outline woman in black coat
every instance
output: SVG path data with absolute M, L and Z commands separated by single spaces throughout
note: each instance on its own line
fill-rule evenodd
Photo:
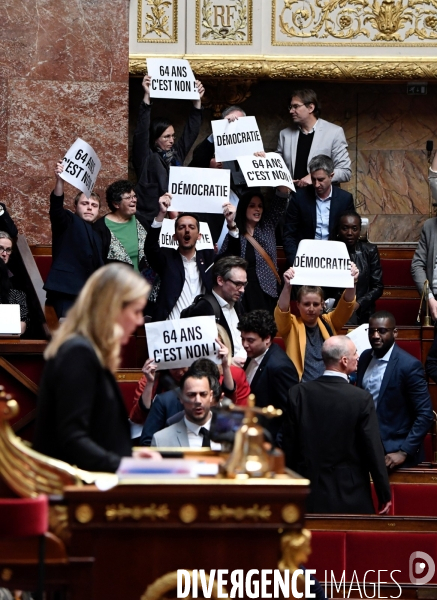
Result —
M 121 347 L 128 343 L 130 335 L 144 322 L 143 311 L 150 288 L 149 284 L 132 269 L 124 265 L 114 263 L 101 268 L 90 277 L 45 351 L 46 365 L 39 390 L 34 449 L 40 452 L 90 471 L 115 472 L 123 456 L 131 456 L 131 438 L 127 412 L 114 375 L 118 366 Z
M 384 288 L 382 278 L 382 270 L 377 246 L 368 242 L 359 241 L 361 229 L 361 218 L 359 214 L 354 211 L 347 211 L 340 215 L 337 227 L 337 237 L 339 241 L 343 241 L 346 245 L 352 262 L 354 262 L 359 271 L 359 275 L 356 290 L 356 302 L 353 314 L 348 324 L 360 325 L 368 322 L 370 316 L 375 310 L 375 302 L 382 294 Z
M 170 166 L 182 166 L 199 133 L 202 119 L 201 102 L 204 93 L 204 89 L 200 81 L 195 80 L 201 99 L 193 101 L 193 108 L 185 125 L 181 138 L 176 141 L 174 128 L 170 120 L 161 117 L 151 120 L 151 108 L 150 91 L 151 77 L 146 75 L 143 80 L 144 97 L 140 107 L 137 125 L 133 138 L 132 159 L 138 181 L 136 188 L 138 200 L 137 213 L 151 223 L 159 211 L 159 198 L 168 193 L 169 172 Z

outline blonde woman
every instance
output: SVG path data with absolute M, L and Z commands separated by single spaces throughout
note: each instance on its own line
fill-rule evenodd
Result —
M 116 471 L 122 456 L 131 456 L 130 427 L 122 396 L 114 376 L 119 363 L 121 346 L 127 344 L 129 337 L 143 322 L 143 311 L 151 286 L 132 269 L 117 262 L 101 268 L 90 277 L 47 348 L 44 355 L 47 362 L 40 386 L 34 448 L 43 453 L 76 465 L 80 468 L 92 471 Z

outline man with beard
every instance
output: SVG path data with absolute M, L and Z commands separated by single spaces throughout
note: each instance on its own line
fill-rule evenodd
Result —
M 200 238 L 200 229 L 197 215 L 190 213 L 180 213 L 175 221 L 175 229 L 174 238 L 178 244 L 178 249 L 160 248 L 159 243 L 159 237 L 163 221 L 170 205 L 170 196 L 162 196 L 159 201 L 159 213 L 153 222 L 146 238 L 144 249 L 147 260 L 154 271 L 159 274 L 161 280 L 159 292 L 153 316 L 153 321 L 159 321 L 169 319 L 178 319 L 182 310 L 190 306 L 198 295 L 206 292 L 210 293 L 212 288 L 212 267 L 214 260 L 214 253 L 212 249 L 196 251 L 196 243 Z

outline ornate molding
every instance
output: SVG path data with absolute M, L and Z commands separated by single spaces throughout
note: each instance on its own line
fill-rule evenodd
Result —
M 137 521 L 147 517 L 153 521 L 160 519 L 164 520 L 168 518 L 170 511 L 167 504 L 156 505 L 154 503 L 149 506 L 140 506 L 126 507 L 123 503 L 116 505 L 106 505 L 105 514 L 107 521 L 112 521 L 117 520 L 122 521 L 128 518 Z
M 301 56 L 292 58 L 282 56 L 276 57 L 264 56 L 241 57 L 221 55 L 208 56 L 184 55 L 177 56 L 188 59 L 196 76 L 202 78 L 219 78 L 226 79 L 243 77 L 250 80 L 265 79 L 303 79 L 341 81 L 386 81 L 394 82 L 423 80 L 428 81 L 437 79 L 437 58 L 406 58 L 364 57 L 360 58 L 323 56 L 325 57 Z M 145 55 L 131 55 L 130 60 L 130 75 L 143 76 L 146 70 Z
M 196 45 L 252 45 L 252 0 L 229 0 L 228 4 L 224 5 L 221 1 L 213 0 L 196 0 Z
M 368 0 L 332 0 L 326 2 L 307 0 L 272 0 L 272 45 L 294 45 L 296 41 L 304 40 L 323 45 L 331 40 L 366 41 L 368 46 L 376 42 L 384 42 L 385 47 L 394 42 L 403 43 L 407 41 L 437 40 L 437 0 L 386 0 L 369 2 Z
M 178 39 L 178 0 L 138 0 L 137 29 L 137 42 L 166 43 L 177 43 Z
M 272 513 L 269 505 L 267 505 L 260 507 L 256 503 L 251 507 L 246 508 L 242 507 L 231 508 L 223 504 L 220 506 L 210 506 L 209 511 L 209 518 L 212 520 L 220 520 L 224 521 L 228 519 L 232 519 L 237 521 L 241 521 L 245 519 L 251 519 L 255 521 L 261 520 L 268 521 L 270 518 Z

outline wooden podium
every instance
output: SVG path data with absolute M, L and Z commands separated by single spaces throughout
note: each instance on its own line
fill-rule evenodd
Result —
M 65 488 L 65 499 L 68 509 L 68 519 L 71 536 L 68 551 L 70 561 L 77 566 L 93 563 L 91 579 L 85 589 L 72 593 L 71 600 L 109 600 L 157 600 L 162 597 L 176 598 L 176 573 L 178 569 L 204 569 L 208 573 L 213 569 L 242 569 L 246 572 L 252 569 L 276 569 L 281 558 L 281 536 L 287 531 L 300 531 L 304 524 L 305 500 L 308 490 L 308 481 L 297 476 L 278 476 L 274 479 L 251 479 L 241 480 L 221 479 L 151 480 L 138 485 L 120 485 L 106 492 L 99 491 L 94 486 Z M 228 578 L 228 593 L 232 587 Z

